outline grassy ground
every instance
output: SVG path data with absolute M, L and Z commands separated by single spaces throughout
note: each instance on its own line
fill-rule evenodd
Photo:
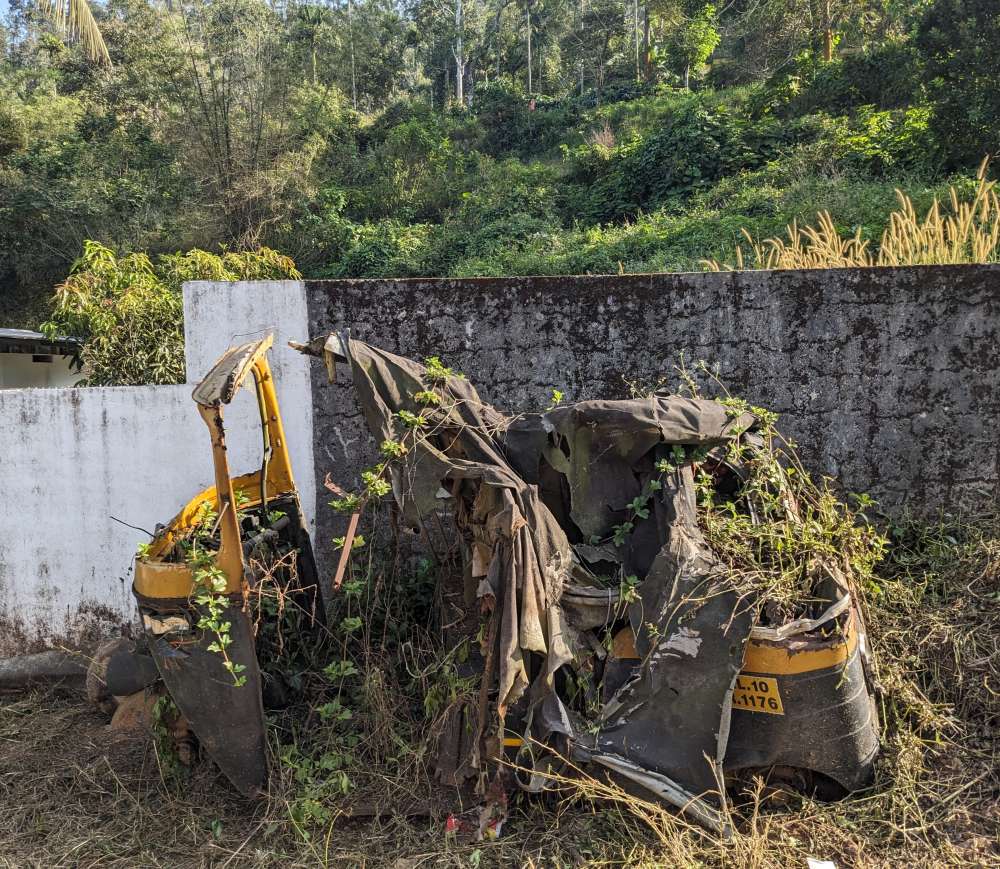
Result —
M 362 736 L 349 770 L 354 786 L 345 797 L 316 791 L 322 811 L 302 814 L 303 791 L 322 774 L 302 776 L 303 760 L 276 759 L 270 797 L 252 806 L 240 800 L 208 763 L 176 777 L 167 769 L 151 738 L 112 735 L 103 716 L 70 692 L 54 690 L 0 700 L 0 866 L 393 866 L 716 866 L 765 867 L 805 866 L 807 857 L 834 860 L 839 867 L 1000 865 L 1000 521 L 980 519 L 919 526 L 904 523 L 891 526 L 892 552 L 868 598 L 869 624 L 878 661 L 884 746 L 875 787 L 840 802 L 824 804 L 793 795 L 769 793 L 751 783 L 734 794 L 735 838 L 722 843 L 666 811 L 590 785 L 571 801 L 548 805 L 533 799 L 515 800 L 499 841 L 478 843 L 444 835 L 446 813 L 461 810 L 454 793 L 431 783 L 423 763 L 421 722 L 383 691 L 377 703 L 371 689 L 351 728 Z

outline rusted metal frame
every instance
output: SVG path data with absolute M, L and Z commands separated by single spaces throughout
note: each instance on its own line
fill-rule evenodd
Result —
M 239 524 L 234 504 L 235 498 L 229 468 L 225 443 L 222 406 L 210 407 L 198 405 L 199 412 L 209 429 L 212 443 L 213 462 L 217 497 L 218 521 L 220 528 L 220 544 L 216 562 L 227 578 L 227 594 L 242 592 L 244 567 Z

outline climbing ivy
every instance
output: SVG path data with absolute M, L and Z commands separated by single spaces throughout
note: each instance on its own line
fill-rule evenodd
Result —
M 247 682 L 243 673 L 247 666 L 235 662 L 230 658 L 228 650 L 232 643 L 231 622 L 224 617 L 230 603 L 227 588 L 227 579 L 223 571 L 218 566 L 213 552 L 196 546 L 189 557 L 188 563 L 191 568 L 196 590 L 193 600 L 202 610 L 196 627 L 212 634 L 215 639 L 206 647 L 209 652 L 219 653 L 224 667 L 231 675 L 235 687 L 241 687 Z
M 424 406 L 427 410 L 418 414 L 403 409 L 394 414 L 403 429 L 398 439 L 385 439 L 380 446 L 381 462 L 361 472 L 361 491 L 357 493 L 346 493 L 330 501 L 329 506 L 339 513 L 350 514 L 361 509 L 367 504 L 376 502 L 392 492 L 392 485 L 388 478 L 392 465 L 405 457 L 413 447 L 426 438 L 426 430 L 431 421 L 429 413 L 442 413 L 446 415 L 453 405 L 444 405 L 444 397 L 438 390 L 445 385 L 449 378 L 464 378 L 464 374 L 444 365 L 439 357 L 431 356 L 424 359 L 426 383 L 420 384 L 426 388 L 415 391 L 411 397 L 415 402 Z M 351 549 L 358 549 L 365 545 L 364 538 L 359 535 L 352 540 Z M 343 549 L 346 544 L 346 537 L 335 537 L 332 542 L 337 550 Z

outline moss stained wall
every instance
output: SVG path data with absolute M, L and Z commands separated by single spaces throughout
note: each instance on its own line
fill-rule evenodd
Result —
M 306 290 L 311 334 L 350 327 L 353 336 L 413 358 L 434 354 L 469 376 L 485 399 L 508 411 L 544 408 L 554 386 L 570 400 L 628 395 L 627 380 L 648 386 L 664 376 L 676 387 L 675 365 L 705 360 L 731 392 L 781 413 L 780 428 L 797 442 L 810 469 L 837 477 L 846 491 L 870 491 L 889 511 L 906 507 L 923 512 L 994 502 L 1000 492 L 1000 440 L 995 431 L 1000 415 L 1000 265 L 884 269 L 483 279 L 307 281 Z M 346 380 L 330 388 L 319 364 L 313 367 L 314 435 L 318 481 L 328 472 L 347 486 L 375 453 Z

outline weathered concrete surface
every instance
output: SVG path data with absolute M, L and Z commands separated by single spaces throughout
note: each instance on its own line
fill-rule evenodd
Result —
M 995 502 L 1000 488 L 1000 443 L 993 430 L 1000 413 L 1000 266 L 868 270 L 604 277 L 190 284 L 184 287 L 189 381 L 198 379 L 229 345 L 275 330 L 273 361 L 294 467 L 308 515 L 325 472 L 349 486 L 375 453 L 348 383 L 327 387 L 323 368 L 288 349 L 285 341 L 349 326 L 355 336 L 409 356 L 439 355 L 473 379 L 484 398 L 507 410 L 544 408 L 554 386 L 571 399 L 627 395 L 626 378 L 646 386 L 671 373 L 680 359 L 709 361 L 734 393 L 783 413 L 781 427 L 798 441 L 811 468 L 839 476 L 848 491 L 871 491 L 889 508 L 910 507 L 923 512 Z M 31 650 L 56 640 L 75 642 L 133 617 L 130 568 L 135 547 L 146 536 L 111 521 L 109 515 L 152 529 L 212 480 L 207 435 L 193 407 L 189 386 L 0 391 L 0 640 L 0 656 Z M 259 457 L 253 402 L 243 394 L 227 414 L 232 466 L 238 472 L 254 467 Z M 328 552 L 333 522 L 330 510 L 318 508 L 317 552 Z
M 314 477 L 310 359 L 288 347 L 288 340 L 301 340 L 309 326 L 303 281 L 199 282 L 184 284 L 185 352 L 188 382 L 197 382 L 228 347 L 261 338 L 270 333 L 275 337 L 269 359 L 277 389 L 292 466 L 306 518 L 313 522 L 316 501 Z M 243 389 L 225 412 L 235 423 L 227 426 L 227 432 L 250 440 L 257 450 L 250 449 L 245 459 L 257 465 L 260 457 L 259 424 L 251 425 L 256 413 L 256 402 L 251 390 Z M 241 474 L 252 466 L 238 468 Z
M 59 641 L 77 645 L 110 634 L 132 618 L 131 567 L 137 544 L 150 538 L 114 521 L 111 517 L 148 529 L 173 515 L 181 505 L 180 492 L 195 493 L 212 481 L 209 450 L 192 451 L 189 445 L 209 439 L 190 399 L 190 386 L 70 389 L 21 389 L 0 391 L 0 477 L 5 495 L 0 510 L 0 656 L 38 650 Z
M 492 279 L 307 281 L 311 333 L 349 327 L 355 337 L 412 357 L 434 354 L 469 376 L 485 399 L 508 411 L 544 408 L 554 386 L 571 399 L 627 396 L 627 379 L 647 386 L 664 376 L 676 386 L 675 365 L 706 360 L 733 394 L 781 413 L 780 429 L 796 440 L 810 468 L 839 478 L 846 491 L 871 491 L 888 510 L 906 507 L 925 512 L 995 501 L 1000 490 L 1000 442 L 994 432 L 1000 409 L 1000 265 L 888 269 Z M 327 471 L 344 484 L 353 484 L 358 468 L 374 454 L 347 383 L 327 387 L 321 365 L 313 370 L 317 480 Z M 330 531 L 320 511 L 322 537 Z
M 148 530 L 172 517 L 191 497 L 213 483 L 209 435 L 191 400 L 191 384 L 176 386 L 0 390 L 0 473 L 4 497 L 0 503 L 0 658 L 57 644 L 82 645 L 113 633 L 135 617 L 135 606 L 130 592 L 132 563 L 137 545 L 149 536 L 113 521 L 111 515 Z M 286 347 L 285 338 L 307 332 L 304 290 L 300 282 L 187 286 L 185 293 L 188 380 L 197 382 L 230 344 L 250 340 L 271 328 L 278 333 L 271 361 L 286 417 L 286 433 L 307 516 L 314 515 L 311 406 L 308 360 Z M 228 458 L 235 474 L 259 467 L 262 449 L 256 403 L 244 389 L 226 411 Z

